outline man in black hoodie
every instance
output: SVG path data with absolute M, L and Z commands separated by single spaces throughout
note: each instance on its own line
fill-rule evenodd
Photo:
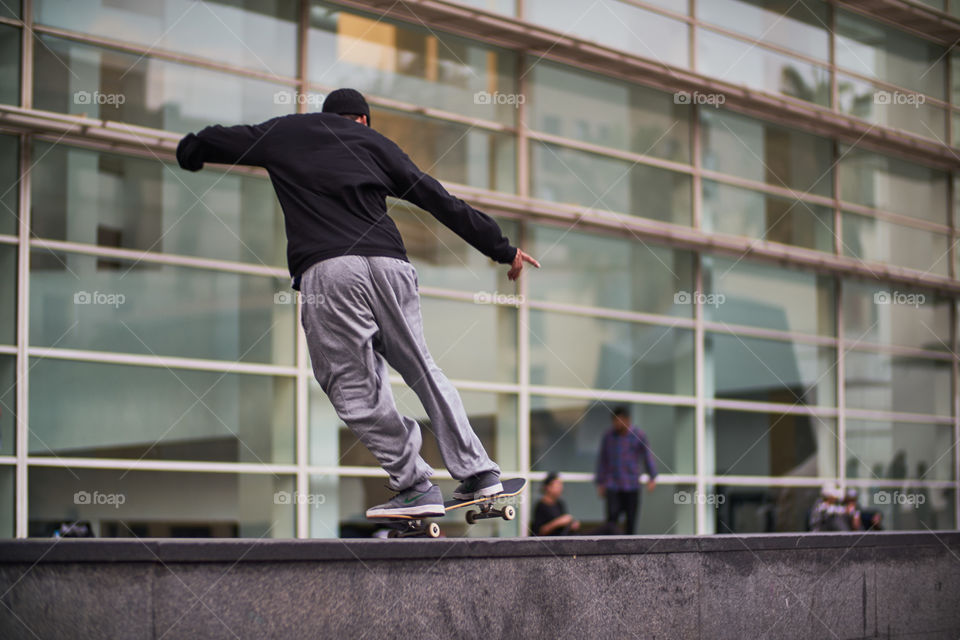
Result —
M 416 272 L 408 260 L 399 230 L 387 214 L 385 197 L 394 196 L 424 208 L 476 249 L 499 263 L 510 264 L 509 279 L 517 280 L 526 262 L 539 267 L 538 261 L 509 243 L 494 220 L 448 193 L 436 180 L 421 171 L 396 144 L 370 128 L 370 112 L 364 96 L 352 89 L 339 89 L 328 94 L 321 113 L 286 115 L 256 125 L 212 126 L 182 138 L 176 151 L 180 167 L 197 172 L 205 162 L 265 167 L 284 211 L 288 264 L 295 288 L 302 292 L 301 316 L 315 376 L 339 415 L 388 472 L 390 488 L 398 493 L 388 502 L 368 509 L 367 517 L 443 515 L 443 495 L 430 480 L 433 471 L 419 455 L 422 439 L 418 423 L 398 412 L 389 385 L 387 363 L 394 367 L 419 397 L 431 421 L 446 468 L 460 483 L 452 497 L 471 499 L 502 492 L 499 467 L 490 459 L 469 423 L 458 393 L 430 356 L 423 335 Z

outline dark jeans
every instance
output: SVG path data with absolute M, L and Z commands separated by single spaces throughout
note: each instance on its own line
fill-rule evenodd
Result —
M 639 515 L 641 503 L 639 490 L 627 491 L 622 491 L 612 490 L 608 488 L 606 492 L 607 514 L 607 522 L 611 527 L 615 528 L 621 514 L 626 514 L 626 522 L 624 532 L 627 535 L 634 535 L 636 522 Z

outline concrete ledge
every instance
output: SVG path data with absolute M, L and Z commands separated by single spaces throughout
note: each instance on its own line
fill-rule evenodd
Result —
M 312 638 L 397 637 L 474 638 L 478 637 L 663 638 L 957 638 L 960 634 L 960 532 L 653 537 L 397 540 L 8 540 L 0 543 L 0 638 Z

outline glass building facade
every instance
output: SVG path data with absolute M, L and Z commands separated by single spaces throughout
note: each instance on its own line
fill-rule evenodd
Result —
M 450 535 L 524 535 L 545 473 L 563 473 L 567 506 L 583 522 L 600 522 L 603 509 L 592 482 L 598 446 L 614 406 L 625 405 L 648 436 L 661 475 L 644 498 L 639 533 L 682 534 L 804 530 L 808 510 L 826 482 L 858 488 L 862 505 L 883 511 L 887 529 L 957 528 L 959 252 L 960 59 L 943 36 L 822 0 L 483 0 L 419 3 L 299 0 L 189 1 L 22 0 L 0 10 L 0 537 L 46 536 L 64 521 L 89 520 L 98 536 L 328 537 L 370 535 L 363 510 L 387 496 L 384 473 L 337 416 L 313 377 L 285 266 L 283 216 L 264 171 L 210 167 L 196 174 L 178 169 L 172 151 L 179 136 L 212 123 L 239 124 L 318 109 L 326 92 L 343 85 L 362 90 L 372 105 L 372 124 L 458 195 L 497 218 L 511 240 L 543 263 L 517 283 L 425 212 L 399 201 L 390 206 L 419 276 L 425 331 L 433 356 L 460 391 L 475 431 L 506 474 L 533 481 L 515 522 L 485 521 L 468 530 L 457 518 L 443 524 Z M 399 407 L 425 431 L 424 454 L 448 494 L 455 483 L 445 472 L 427 418 L 414 393 L 394 374 L 390 380 Z M 960 1 L 902 2 L 960 35 Z

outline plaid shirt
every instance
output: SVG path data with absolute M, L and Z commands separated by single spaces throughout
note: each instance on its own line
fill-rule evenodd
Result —
M 604 435 L 599 452 L 595 482 L 612 490 L 632 491 L 639 489 L 640 463 L 641 457 L 651 479 L 655 478 L 657 474 L 655 463 L 645 433 L 637 427 L 632 426 L 626 434 L 620 435 L 612 428 Z

